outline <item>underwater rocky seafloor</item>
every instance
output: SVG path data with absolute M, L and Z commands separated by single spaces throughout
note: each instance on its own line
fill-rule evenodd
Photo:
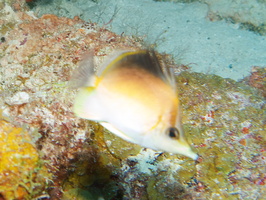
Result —
M 194 150 L 200 156 L 197 161 L 178 155 L 163 154 L 128 143 L 108 132 L 96 123 L 74 117 L 72 110 L 72 103 L 77 91 L 68 88 L 68 81 L 80 58 L 87 50 L 94 49 L 98 63 L 115 48 L 142 48 L 141 42 L 136 38 L 117 35 L 95 24 L 84 22 L 78 18 L 70 19 L 57 17 L 53 15 L 46 15 L 38 19 L 28 12 L 13 12 L 10 7 L 7 20 L 1 20 L 0 65 L 0 106 L 1 111 L 0 124 L 0 133 L 1 137 L 0 146 L 0 199 L 87 199 L 148 199 L 152 200 L 171 199 L 263 199 L 266 194 L 265 183 L 265 79 L 265 66 L 255 67 L 249 77 L 239 82 L 213 75 L 200 74 L 189 71 L 189 66 L 175 66 L 167 55 L 163 56 L 168 66 L 176 68 L 176 79 L 183 110 L 183 121 L 186 135 Z
M 154 1 L 182 3 L 187 3 L 198 2 L 203 3 L 207 5 L 209 9 L 207 17 L 212 21 L 222 20 L 226 20 L 227 22 L 235 24 L 239 24 L 239 28 L 244 29 L 255 32 L 261 35 L 266 35 L 266 13 L 265 15 L 266 1 L 264 0 L 252 0 L 248 1 L 242 0 L 224 0 L 220 1 L 210 0 L 154 0 Z

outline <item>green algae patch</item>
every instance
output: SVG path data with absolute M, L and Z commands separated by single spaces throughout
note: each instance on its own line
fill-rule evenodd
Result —
M 76 189 L 72 189 L 64 192 L 64 194 L 62 198 L 62 200 L 68 200 L 72 199 L 79 200 L 93 200 L 98 198 L 94 196 L 89 192 L 85 190 L 83 190 L 79 188 L 74 188 Z
M 128 158 L 129 156 L 138 154 L 142 147 L 138 145 L 127 142 L 124 140 L 120 138 L 109 132 L 106 132 L 104 135 L 104 139 L 106 146 L 106 147 L 111 154 L 115 157 L 121 160 Z
M 158 200 L 165 199 L 173 199 L 178 200 L 187 199 L 189 198 L 189 194 L 187 194 L 186 190 L 185 190 L 183 185 L 178 182 L 178 180 L 175 180 L 170 178 L 167 180 L 161 178 L 161 177 L 158 178 L 155 176 L 150 178 L 152 179 L 148 181 L 147 191 L 148 195 L 146 199 Z
M 1 25 L 0 29 L 0 33 L 1 35 L 5 35 L 6 33 L 12 29 L 13 29 L 16 24 L 17 23 L 8 22 L 8 23 Z

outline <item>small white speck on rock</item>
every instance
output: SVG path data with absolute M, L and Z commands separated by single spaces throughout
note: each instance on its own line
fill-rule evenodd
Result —
M 19 92 L 15 93 L 12 97 L 7 98 L 5 102 L 10 105 L 18 105 L 26 103 L 29 103 L 30 99 L 30 95 L 28 93 L 24 92 Z

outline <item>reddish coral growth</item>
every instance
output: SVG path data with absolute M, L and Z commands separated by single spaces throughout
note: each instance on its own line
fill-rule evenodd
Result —
M 249 133 L 249 128 L 247 127 L 243 127 L 241 131 L 242 133 L 247 134 Z
M 265 67 L 263 68 L 257 66 L 253 66 L 251 71 L 251 75 L 245 78 L 244 81 L 245 82 L 249 85 L 258 89 L 259 89 L 263 96 L 266 97 L 266 69 Z
M 244 146 L 246 146 L 246 139 L 242 139 L 238 142 Z

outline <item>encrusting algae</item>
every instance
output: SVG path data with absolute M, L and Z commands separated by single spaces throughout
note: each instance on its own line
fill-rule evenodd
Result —
M 10 29 L 0 44 L 1 90 L 0 106 L 12 121 L 0 120 L 1 137 L 6 139 L 0 141 L 1 159 L 0 199 L 32 199 L 40 197 L 43 193 L 49 199 L 96 199 L 100 197 L 106 199 L 181 199 L 256 199 L 261 200 L 266 196 L 265 187 L 265 100 L 256 89 L 245 84 L 217 76 L 190 72 L 171 63 L 166 55 L 162 57 L 166 64 L 180 71 L 176 75 L 176 82 L 182 107 L 183 126 L 188 142 L 199 156 L 196 162 L 181 155 L 171 155 L 142 148 L 138 145 L 129 143 L 110 133 L 97 123 L 77 118 L 72 111 L 72 105 L 77 92 L 67 87 L 71 72 L 75 69 L 83 54 L 91 49 L 95 49 L 96 62 L 100 64 L 113 49 L 125 48 L 134 50 L 142 48 L 133 38 L 116 35 L 91 23 L 87 23 L 77 18 L 73 19 L 61 18 L 49 15 L 36 19 L 24 13 L 18 12 L 21 21 Z M 42 166 L 38 151 L 42 154 L 49 173 Z M 10 166 L 10 161 L 17 165 Z M 18 96 L 24 99 L 13 99 Z M 17 127 L 28 127 L 23 129 Z

